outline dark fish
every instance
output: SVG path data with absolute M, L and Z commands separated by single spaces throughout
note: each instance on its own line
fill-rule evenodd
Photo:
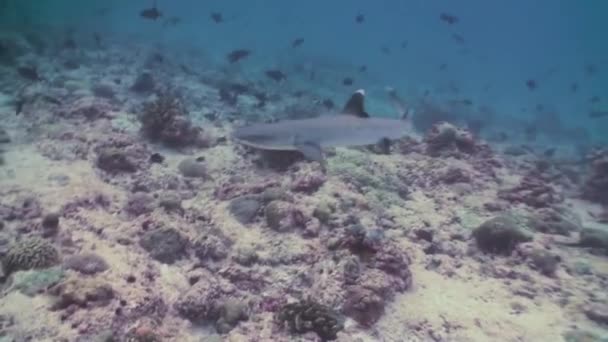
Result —
M 556 151 L 556 148 L 547 148 L 543 153 L 544 156 L 548 158 L 550 158 L 554 156 Z
M 365 65 L 363 65 L 359 67 L 359 72 L 366 72 L 367 70 L 367 66 Z
M 250 90 L 249 86 L 248 86 L 244 84 L 237 83 L 233 83 L 228 86 L 228 88 L 229 90 L 238 94 L 243 94 L 249 92 Z
M 95 44 L 97 48 L 101 48 L 102 43 L 102 39 L 100 34 L 96 32 L 97 33 L 93 33 L 93 36 Z
M 608 110 L 604 110 L 606 111 L 593 111 L 589 112 L 589 113 L 588 117 L 591 118 L 595 119 L 599 118 L 608 117 Z
M 328 109 L 328 110 L 332 110 L 335 106 L 334 102 L 330 99 L 325 99 L 322 101 L 322 105 Z
M 153 7 L 145 9 L 140 12 L 140 16 L 146 19 L 157 20 L 160 16 L 161 18 L 162 14 L 158 9 L 156 5 L 156 1 L 154 1 L 153 6 Z
M 30 66 L 26 66 L 22 67 L 18 67 L 17 70 L 18 74 L 22 77 L 30 81 L 37 81 L 41 80 L 36 67 Z
M 459 34 L 455 33 L 453 33 L 451 37 L 457 43 L 463 45 L 465 44 L 465 40 L 463 36 Z
M 192 74 L 192 71 L 186 66 L 187 65 L 181 64 L 179 66 L 181 70 L 182 71 L 187 74 Z
M 543 112 L 545 108 L 543 104 L 537 104 L 535 107 L 536 111 L 541 112 Z
M 232 64 L 237 62 L 247 57 L 251 54 L 251 50 L 242 49 L 238 49 L 229 53 L 226 57 L 228 61 Z
M 158 53 L 153 53 L 150 57 L 150 61 L 154 63 L 157 63 L 162 64 L 164 61 L 164 57 L 162 54 Z
M 181 18 L 177 17 L 174 16 L 167 19 L 163 22 L 163 27 L 174 27 L 178 25 L 181 21 Z
M 210 18 L 216 23 L 223 23 L 224 21 L 222 13 L 217 12 L 213 12 L 210 14 Z
M 598 96 L 592 96 L 589 101 L 589 102 L 593 104 L 601 102 L 600 101 L 600 97 Z
M 293 39 L 291 46 L 295 48 L 296 47 L 298 47 L 302 45 L 304 41 L 304 39 L 302 38 L 298 38 L 294 40 Z
M 343 79 L 342 84 L 346 86 L 351 86 L 354 82 L 353 78 L 347 77 Z
M 448 65 L 445 63 L 444 63 L 440 65 L 439 68 L 440 71 L 445 71 L 447 69 Z
M 15 100 L 15 115 L 19 115 L 21 113 L 26 102 L 24 98 L 17 98 L 19 99 Z
M 61 102 L 57 99 L 51 96 L 47 95 L 42 95 L 41 97 L 44 101 L 57 105 L 61 105 Z
M 407 48 L 408 44 L 409 44 L 408 41 L 403 41 L 400 45 L 400 47 L 404 49 Z
M 441 13 L 439 17 L 440 19 L 441 20 L 451 25 L 455 24 L 459 22 L 459 18 L 457 16 L 450 14 L 443 12 L 445 13 Z
M 460 102 L 465 105 L 470 106 L 473 104 L 472 100 L 468 99 L 464 99 Z
M 385 54 L 390 55 L 391 53 L 391 51 L 389 47 L 383 46 L 385 47 L 381 47 L 381 51 Z
M 63 43 L 62 48 L 74 50 L 72 49 L 77 49 L 77 45 L 75 41 L 72 37 L 68 37 Z
M 263 92 L 257 92 L 252 95 L 258 100 L 258 103 L 256 105 L 257 108 L 263 108 L 268 100 L 268 96 Z
M 363 23 L 365 20 L 365 16 L 362 14 L 358 14 L 355 18 L 355 22 L 358 23 Z
M 96 15 L 101 16 L 105 16 L 110 12 L 110 8 L 100 8 L 95 11 Z
M 597 67 L 593 64 L 586 64 L 585 67 L 585 71 L 588 76 L 592 76 L 596 74 L 597 72 Z
M 265 71 L 265 75 L 269 78 L 277 82 L 279 82 L 286 79 L 286 75 L 281 71 L 276 69 L 273 69 Z
M 533 79 L 530 79 L 525 82 L 527 83 L 525 83 L 529 90 L 535 90 L 538 86 L 537 81 Z
M 578 91 L 579 87 L 577 83 L 572 83 L 570 87 L 570 89 L 572 93 L 576 93 Z
M 225 103 L 233 106 L 237 104 L 238 96 L 238 94 L 232 92 L 228 89 L 224 87 L 220 87 L 222 88 L 219 88 L 219 92 L 220 100 Z

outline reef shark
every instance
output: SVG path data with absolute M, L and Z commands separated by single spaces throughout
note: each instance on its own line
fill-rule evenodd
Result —
M 273 123 L 256 124 L 235 129 L 231 136 L 234 140 L 244 145 L 264 150 L 299 151 L 309 160 L 319 161 L 324 169 L 326 164 L 322 148 L 331 147 L 342 147 L 371 145 L 401 138 L 409 133 L 412 127 L 408 121 L 399 119 L 369 117 L 364 108 L 365 90 L 359 89 L 351 96 L 339 114 L 318 116 L 314 118 L 281 121 Z

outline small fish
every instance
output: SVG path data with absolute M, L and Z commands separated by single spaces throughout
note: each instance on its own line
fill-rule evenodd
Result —
M 153 7 L 145 9 L 140 12 L 140 15 L 142 18 L 149 19 L 156 21 L 158 18 L 162 16 L 162 14 L 158 9 L 156 5 L 156 1 L 154 1 L 153 6 Z
M 451 25 L 455 24 L 459 22 L 459 18 L 457 16 L 450 14 L 443 12 L 445 13 L 441 13 L 439 17 L 441 21 L 443 21 Z
M 445 71 L 447 69 L 448 65 L 446 63 L 442 63 L 439 67 L 440 72 L 441 71 Z
M 453 33 L 451 37 L 457 43 L 461 45 L 463 45 L 465 44 L 465 40 L 463 36 L 459 34 L 455 33 Z
M 265 75 L 269 78 L 277 82 L 281 82 L 282 80 L 286 80 L 287 77 L 286 76 L 282 71 L 276 69 L 273 69 L 265 71 Z
M 37 81 L 41 80 L 41 77 L 40 77 L 36 67 L 30 66 L 23 66 L 17 68 L 17 71 L 20 76 L 30 81 Z
M 61 105 L 61 101 L 51 96 L 47 95 L 42 95 L 41 97 L 44 101 L 57 105 Z
M 550 158 L 554 156 L 556 152 L 556 148 L 552 147 L 554 148 L 549 148 L 544 151 L 543 154 L 545 157 Z
M 572 93 L 576 93 L 578 91 L 579 87 L 577 83 L 572 83 L 570 87 L 570 89 Z
M 102 42 L 102 38 L 100 34 L 96 32 L 94 34 L 93 32 L 93 37 L 95 44 L 97 48 L 101 48 Z
M 163 27 L 174 27 L 178 25 L 181 22 L 181 18 L 173 16 L 163 21 Z
M 537 81 L 533 79 L 530 79 L 525 82 L 525 83 L 528 89 L 531 90 L 535 90 L 538 86 Z
M 228 61 L 232 64 L 237 62 L 241 60 L 242 59 L 247 58 L 251 53 L 251 51 L 246 49 L 238 49 L 229 53 L 226 57 Z
M 536 111 L 539 112 L 543 112 L 545 108 L 543 104 L 537 104 L 535 107 Z
M 361 24 L 359 23 L 363 23 L 365 21 L 365 17 L 364 15 L 360 13 L 361 14 L 358 14 L 355 18 L 355 22 Z
M 381 50 L 384 54 L 389 55 L 391 54 L 391 51 L 389 47 L 385 46 L 384 46 L 380 48 L 382 49 Z
M 592 96 L 589 101 L 589 102 L 593 104 L 598 103 L 599 103 L 601 99 L 600 98 L 599 96 Z
M 293 40 L 291 46 L 294 48 L 301 46 L 303 44 L 304 40 L 303 38 L 297 38 Z
M 358 70 L 360 71 L 358 72 L 366 72 L 367 70 L 367 66 L 365 65 L 361 65 L 363 66 L 360 66 Z
M 334 102 L 330 99 L 325 99 L 322 101 L 322 105 L 329 110 L 332 110 L 335 106 Z
M 346 86 L 351 86 L 354 82 L 353 78 L 347 77 L 342 80 L 342 84 Z
M 596 74 L 597 72 L 597 68 L 594 64 L 590 64 L 590 63 L 585 65 L 585 68 L 584 68 L 587 75 L 588 76 L 592 76 Z
M 25 104 L 26 103 L 25 98 L 21 97 L 17 99 L 16 99 L 14 103 L 15 105 L 15 115 L 19 115 L 22 111 Z
M 599 118 L 608 117 L 608 110 L 603 110 L 605 111 L 593 111 L 589 112 L 589 113 L 588 117 L 591 118 L 595 119 Z
M 182 72 L 186 73 L 187 74 L 192 74 L 192 70 L 184 64 L 180 64 L 179 66 Z
M 210 15 L 211 20 L 215 22 L 216 23 L 223 23 L 224 21 L 224 19 L 222 13 L 218 12 L 212 12 Z
M 77 49 L 77 45 L 75 41 L 72 37 L 67 37 L 65 41 L 63 42 L 62 46 L 63 48 L 72 50 Z
M 400 47 L 403 49 L 407 48 L 409 44 L 408 41 L 403 41 L 402 43 L 401 41 Z

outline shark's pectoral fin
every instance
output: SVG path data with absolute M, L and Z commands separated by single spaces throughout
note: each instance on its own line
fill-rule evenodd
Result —
M 323 152 L 319 144 L 311 142 L 302 142 L 300 143 L 296 143 L 295 146 L 307 159 L 319 162 L 325 168 L 326 163 Z

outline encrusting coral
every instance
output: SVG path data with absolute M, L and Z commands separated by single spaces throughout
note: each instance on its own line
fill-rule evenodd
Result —
M 340 314 L 328 307 L 312 301 L 302 301 L 300 302 L 287 304 L 282 307 L 277 314 L 276 319 L 281 323 L 287 326 L 292 333 L 297 333 L 301 334 L 309 332 L 315 332 L 323 341 L 334 340 L 337 338 L 337 333 L 344 328 L 343 319 Z

